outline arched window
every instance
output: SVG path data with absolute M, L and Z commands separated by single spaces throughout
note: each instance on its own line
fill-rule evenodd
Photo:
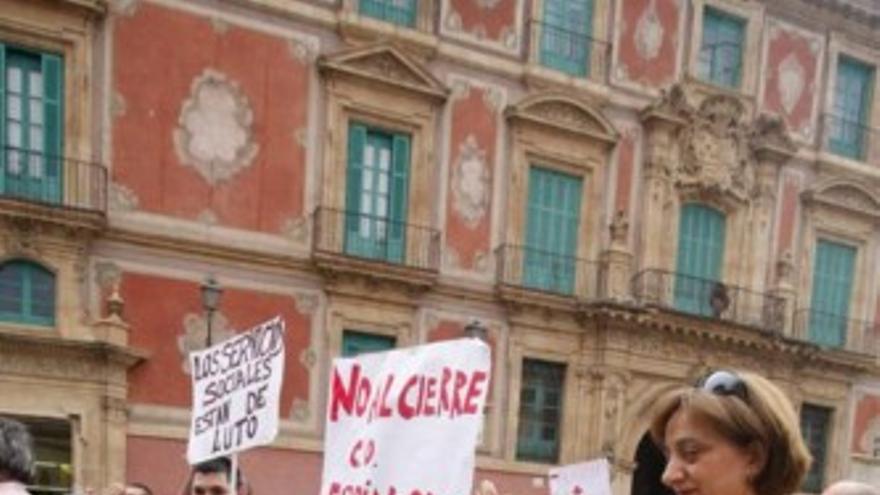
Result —
M 38 264 L 29 261 L 21 260 L 12 260 L 0 265 L 0 321 L 5 321 L 45 326 L 53 326 L 55 318 L 55 275 Z
M 676 273 L 675 304 L 676 308 L 691 313 L 712 316 L 711 298 L 712 291 L 721 280 L 725 241 L 726 219 L 724 213 L 711 207 L 696 203 L 683 205 L 679 228 L 679 238 Z

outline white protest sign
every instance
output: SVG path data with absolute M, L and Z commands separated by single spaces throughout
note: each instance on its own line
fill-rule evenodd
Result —
M 612 495 L 610 480 L 609 464 L 605 458 L 601 458 L 592 461 L 554 468 L 549 470 L 549 483 L 550 495 Z
M 482 413 L 488 392 L 490 368 L 490 348 L 479 339 L 461 339 L 410 348 L 334 360 L 331 374 L 325 438 L 324 462 L 321 495 L 458 495 L 471 493 L 477 440 L 483 417 Z
M 272 442 L 277 435 L 281 386 L 284 369 L 285 350 L 284 339 L 285 323 L 280 317 L 276 317 L 209 348 L 190 354 L 193 395 L 191 428 L 187 454 L 188 463 L 192 464 Z

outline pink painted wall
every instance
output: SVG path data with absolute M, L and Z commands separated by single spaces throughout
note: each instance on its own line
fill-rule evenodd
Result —
M 804 134 L 805 128 L 812 125 L 811 120 L 815 95 L 817 90 L 818 67 L 821 45 L 820 40 L 806 37 L 798 32 L 771 22 L 769 30 L 768 55 L 765 71 L 763 110 L 782 116 L 791 131 Z M 786 91 L 791 95 L 788 109 L 784 103 Z
M 488 4 L 488 2 L 481 2 L 477 0 L 449 0 L 450 15 L 453 11 L 459 16 L 461 23 L 461 31 L 495 42 L 503 42 L 506 34 L 517 31 L 516 18 L 517 0 L 501 0 L 491 7 L 481 4 Z
M 618 146 L 617 165 L 617 179 L 615 199 L 615 212 L 622 211 L 628 214 L 633 183 L 633 177 L 635 165 L 636 148 L 638 143 L 638 129 L 623 130 Z
M 676 58 L 679 44 L 680 22 L 679 0 L 627 0 L 620 3 L 622 18 L 622 23 L 618 41 L 619 45 L 618 58 L 614 69 L 616 77 L 651 87 L 660 88 L 674 82 L 676 74 Z M 640 34 L 652 25 L 659 26 L 662 33 L 655 49 L 656 53 L 651 56 L 650 50 L 639 49 L 640 40 L 650 39 Z M 651 10 L 652 2 L 657 10 Z M 643 47 L 651 44 L 642 42 Z
M 129 371 L 129 400 L 134 403 L 145 403 L 189 408 L 191 401 L 190 376 L 184 372 L 183 365 L 186 353 L 181 350 L 179 342 L 184 332 L 184 320 L 187 314 L 203 315 L 198 283 L 132 273 L 123 273 L 120 293 L 127 302 L 125 317 L 131 325 L 129 340 L 130 345 L 148 352 L 149 358 Z M 226 287 L 219 311 L 228 319 L 230 328 L 243 330 L 279 314 L 287 321 L 285 375 L 281 397 L 281 417 L 289 417 L 293 400 L 298 399 L 305 401 L 309 400 L 308 376 L 310 371 L 299 361 L 299 355 L 310 346 L 311 318 L 296 312 L 296 302 L 292 297 Z
M 797 177 L 787 176 L 784 179 L 782 195 L 782 203 L 780 211 L 780 217 L 777 225 L 779 225 L 779 239 L 777 252 L 780 256 L 787 251 L 793 251 L 793 246 L 799 201 L 800 187 L 800 181 Z
M 471 87 L 466 95 L 452 103 L 450 142 L 449 188 L 447 196 L 446 245 L 457 254 L 459 267 L 466 270 L 474 270 L 477 255 L 488 256 L 490 250 L 491 206 L 498 126 L 497 121 L 497 112 L 486 102 L 487 90 L 477 87 Z M 482 161 L 487 172 L 487 181 L 484 188 L 486 207 L 482 217 L 475 223 L 469 223 L 455 207 L 456 195 L 453 189 L 464 182 L 460 181 L 462 146 L 470 138 L 481 153 Z
M 305 178 L 305 151 L 295 136 L 305 131 L 309 89 L 308 67 L 295 57 L 290 41 L 230 25 L 215 26 L 209 19 L 139 1 L 133 15 L 116 16 L 113 43 L 113 90 L 122 102 L 113 124 L 113 149 L 112 180 L 134 192 L 141 210 L 195 221 L 203 211 L 212 210 L 220 225 L 278 234 L 287 222 L 302 216 Z M 182 164 L 175 149 L 173 137 L 184 101 L 190 97 L 193 81 L 207 69 L 218 71 L 239 85 L 253 111 L 252 133 L 259 150 L 249 166 L 227 180 L 212 186 L 192 166 Z
M 854 410 L 853 431 L 852 445 L 851 448 L 853 453 L 868 455 L 873 455 L 873 444 L 864 445 L 863 438 L 872 422 L 880 422 L 880 395 L 866 394 L 862 394 L 856 402 Z

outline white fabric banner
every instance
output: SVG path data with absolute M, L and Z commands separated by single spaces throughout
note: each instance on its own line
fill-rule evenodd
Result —
M 193 395 L 191 428 L 187 454 L 188 463 L 192 464 L 272 442 L 277 435 L 281 386 L 284 372 L 285 348 L 284 341 L 285 323 L 280 317 L 276 317 L 209 348 L 189 354 Z
M 592 461 L 553 468 L 549 472 L 549 485 L 550 495 L 612 495 L 610 480 L 610 466 L 605 458 L 600 458 Z
M 471 493 L 477 441 L 483 418 L 483 411 L 488 391 L 491 364 L 489 346 L 477 339 L 460 339 L 415 347 L 334 360 L 331 374 L 325 438 L 324 464 L 321 495 L 458 495 Z

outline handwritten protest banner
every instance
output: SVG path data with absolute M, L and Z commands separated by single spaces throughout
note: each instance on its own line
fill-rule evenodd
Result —
M 234 337 L 204 350 L 191 353 L 190 358 L 193 394 L 191 429 L 187 453 L 187 461 L 191 464 L 272 442 L 277 435 L 281 384 L 284 371 L 285 346 L 284 341 L 285 323 L 280 317 L 276 317 Z
M 549 469 L 549 485 L 550 495 L 612 495 L 610 482 L 609 465 L 605 457 L 591 461 Z
M 458 495 L 471 493 L 477 438 L 482 424 L 482 414 L 488 390 L 490 367 L 490 351 L 487 345 L 476 339 L 463 339 L 415 347 L 334 360 L 331 375 L 325 439 L 324 463 L 321 495 Z

